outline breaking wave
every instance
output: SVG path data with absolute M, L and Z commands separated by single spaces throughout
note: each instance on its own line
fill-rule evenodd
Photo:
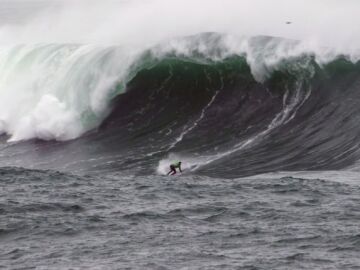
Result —
M 184 166 L 188 171 L 203 170 L 211 171 L 217 163 L 225 164 L 223 174 L 231 174 L 231 170 L 246 172 L 268 168 L 302 168 L 299 164 L 306 163 L 307 168 L 337 165 L 341 167 L 351 164 L 357 157 L 357 126 L 354 122 L 355 116 L 359 115 L 356 102 L 359 76 L 359 65 L 357 58 L 338 54 L 327 48 L 315 50 L 302 42 L 269 37 L 238 37 L 213 33 L 204 34 L 174 39 L 144 50 L 132 50 L 122 47 L 104 47 L 85 45 L 22 45 L 0 50 L 0 130 L 7 134 L 10 141 L 28 140 L 34 138 L 64 141 L 77 138 L 100 140 L 103 144 L 116 141 L 116 147 L 110 147 L 113 152 L 122 153 L 131 146 L 133 150 L 125 154 L 133 161 L 124 160 L 123 165 L 127 168 L 131 164 L 160 158 L 158 173 L 166 173 L 169 163 L 175 159 L 185 160 Z
M 326 50 L 320 54 L 315 54 L 299 42 L 264 37 L 254 38 L 236 38 L 232 36 L 213 34 L 204 34 L 190 37 L 176 39 L 145 50 L 131 50 L 121 47 L 103 47 L 88 45 L 20 45 L 0 49 L 0 131 L 9 135 L 11 141 L 24 140 L 34 138 L 64 140 L 73 139 L 98 126 L 111 111 L 110 102 L 118 95 L 124 93 L 128 84 L 138 73 L 158 65 L 164 66 L 167 61 L 180 61 L 210 66 L 219 65 L 237 57 L 242 59 L 256 81 L 265 82 L 277 70 L 289 68 L 288 72 L 301 69 L 305 72 L 311 72 L 308 62 L 314 58 L 318 63 L 329 62 L 337 56 L 330 51 Z

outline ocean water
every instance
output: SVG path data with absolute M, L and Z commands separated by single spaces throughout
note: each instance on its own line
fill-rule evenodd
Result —
M 355 1 L 295 1 L 291 4 L 280 1 L 196 1 L 146 1 L 0 1 L 0 231 L 0 269 L 360 269 L 359 185 L 360 89 L 359 38 L 353 28 L 359 23 L 355 13 L 360 7 Z M 181 160 L 183 172 L 167 177 L 170 163 Z
M 358 185 L 342 183 L 318 179 L 286 176 L 259 177 L 228 179 L 193 175 L 170 178 L 156 175 L 134 176 L 117 173 L 105 177 L 91 175 L 81 176 L 50 171 L 40 171 L 10 168 L 2 168 L 1 173 L 1 188 L 3 192 L 1 203 L 1 264 L 3 269 L 358 269 L 359 234 L 357 221 L 360 215 L 358 209 L 360 190 Z

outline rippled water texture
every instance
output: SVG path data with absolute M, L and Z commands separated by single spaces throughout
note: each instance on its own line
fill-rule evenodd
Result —
M 1 266 L 5 269 L 201 269 L 357 269 L 360 265 L 358 257 L 360 242 L 358 223 L 360 213 L 358 209 L 360 191 L 359 186 L 315 179 L 305 179 L 286 177 L 272 179 L 259 177 L 229 180 L 199 176 L 186 176 L 169 178 L 153 175 L 142 177 L 114 175 L 106 177 L 78 176 L 48 171 L 27 171 L 19 169 L 7 168 L 1 170 L 1 187 L 3 194 L 0 200 L 0 212 Z

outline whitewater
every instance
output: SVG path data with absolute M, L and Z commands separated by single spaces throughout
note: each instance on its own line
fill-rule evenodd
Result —
M 89 1 L 81 0 L 0 0 L 0 269 L 359 269 L 360 261 L 357 256 L 360 246 L 358 226 L 360 139 L 360 37 L 358 32 L 360 4 L 354 0 L 337 1 L 233 0 L 171 0 Z M 181 160 L 183 173 L 166 177 L 170 163 Z
M 10 140 L 16 141 L 33 138 L 65 140 L 76 138 L 99 125 L 108 114 L 111 99 L 125 90 L 126 85 L 138 71 L 170 55 L 189 59 L 193 61 L 220 61 L 232 55 L 245 56 L 256 79 L 262 82 L 282 60 L 305 54 L 314 54 L 320 64 L 333 60 L 338 55 L 345 54 L 353 63 L 358 60 L 358 50 L 359 38 L 354 37 L 352 31 L 356 22 L 345 20 L 334 20 L 332 16 L 340 16 L 345 8 L 348 17 L 356 17 L 352 1 L 345 3 L 341 10 L 337 9 L 336 1 L 319 1 L 306 6 L 300 0 L 290 4 L 285 1 L 275 1 L 276 5 L 265 1 L 227 1 L 223 8 L 219 10 L 217 1 L 180 2 L 152 1 L 106 2 L 99 4 L 93 1 L 90 6 L 85 1 L 44 3 L 34 1 L 35 15 L 18 24 L 4 22 L 0 30 L 1 104 L 0 130 L 10 136 Z M 278 36 L 286 39 L 278 40 L 264 46 L 251 41 L 251 36 Z M 220 33 L 221 38 L 207 40 L 195 35 L 208 32 Z M 328 13 L 318 13 L 311 23 L 305 14 L 311 14 L 324 8 L 329 9 Z M 202 7 L 206 7 L 206 13 L 193 15 Z M 153 59 L 146 59 L 149 63 L 144 62 L 143 54 L 150 54 Z M 269 12 L 271 5 L 278 12 Z M 284 23 L 290 19 L 294 21 L 291 25 Z M 282 7 L 283 11 L 279 15 L 277 7 Z M 300 42 L 286 40 L 288 39 L 300 40 Z M 336 33 L 328 30 L 336 28 Z M 177 21 L 185 17 L 190 19 Z M 195 36 L 192 40 L 189 36 Z

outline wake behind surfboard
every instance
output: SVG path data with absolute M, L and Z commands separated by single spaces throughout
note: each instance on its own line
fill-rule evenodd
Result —
M 175 154 L 170 154 L 167 158 L 160 160 L 156 170 L 157 174 L 162 175 L 168 175 L 168 174 L 171 170 L 170 165 L 174 164 L 174 160 L 178 160 L 181 161 L 181 167 L 182 173 L 178 172 L 178 168 L 176 173 L 175 175 L 188 173 L 194 171 L 199 165 L 194 158 L 189 158 L 184 156 L 180 156 Z

